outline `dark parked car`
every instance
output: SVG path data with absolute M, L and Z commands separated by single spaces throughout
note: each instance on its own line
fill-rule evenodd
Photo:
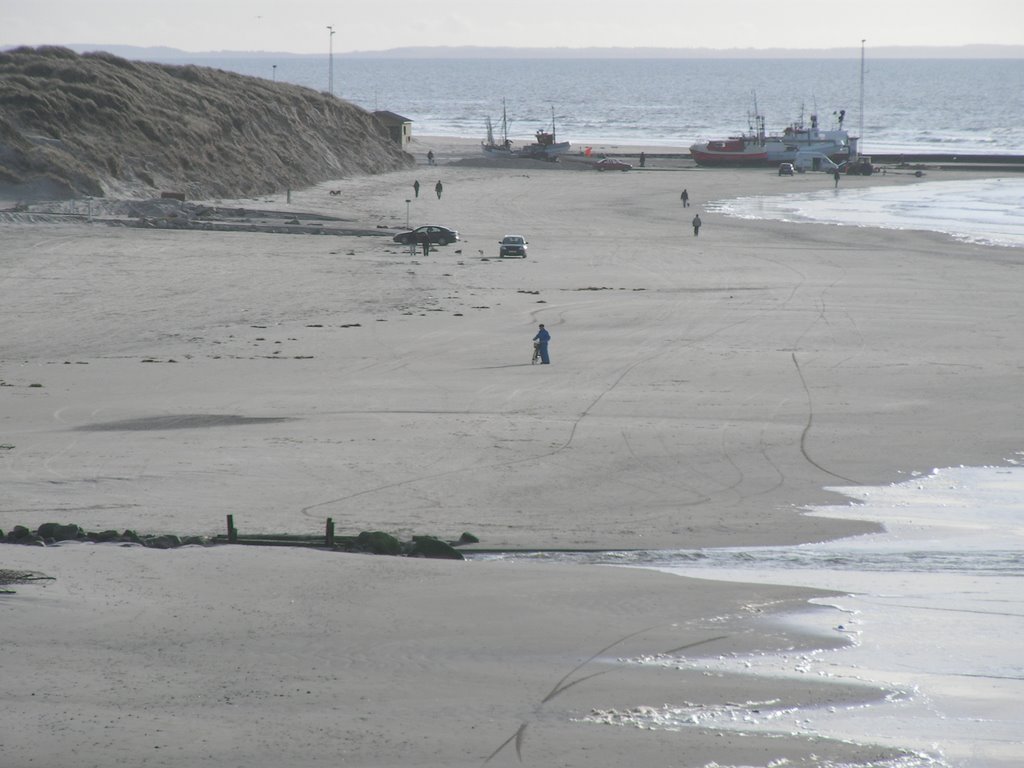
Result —
M 393 239 L 397 243 L 406 245 L 413 244 L 422 244 L 425 240 L 431 244 L 444 245 L 459 241 L 460 237 L 457 231 L 446 227 L 435 225 L 425 225 L 412 230 L 396 234 Z
M 517 235 L 506 235 L 499 243 L 499 258 L 514 257 L 526 258 L 527 254 L 527 242 L 523 236 Z
M 867 176 L 873 174 L 874 168 L 870 157 L 863 156 L 853 161 L 849 161 L 840 165 L 843 172 L 848 175 L 863 175 Z

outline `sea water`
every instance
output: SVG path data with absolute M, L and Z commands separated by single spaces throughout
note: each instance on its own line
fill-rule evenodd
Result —
M 963 768 L 1007 768 L 1024 764 L 1024 467 L 947 468 L 885 488 L 834 488 L 857 501 L 853 506 L 817 508 L 812 514 L 872 520 L 886 526 L 884 533 L 801 547 L 712 550 L 699 562 L 665 562 L 659 567 L 681 574 L 745 581 L 765 581 L 836 590 L 844 596 L 813 601 L 834 607 L 833 613 L 802 616 L 791 620 L 806 630 L 847 635 L 856 642 L 852 648 L 798 657 L 785 656 L 721 660 L 720 667 L 772 675 L 806 675 L 879 684 L 891 692 L 887 703 L 857 708 L 791 714 L 794 729 L 833 737 L 908 747 L 920 751 L 919 764 Z
M 1017 460 L 1002 468 L 949 468 L 886 488 L 836 488 L 858 502 L 854 506 L 819 508 L 813 514 L 872 520 L 885 525 L 886 533 L 803 547 L 717 550 L 671 555 L 658 567 L 681 574 L 747 581 L 757 580 L 834 589 L 845 596 L 816 601 L 835 608 L 828 627 L 818 613 L 793 619 L 802 629 L 841 633 L 855 640 L 853 648 L 793 658 L 783 656 L 721 661 L 721 667 L 773 675 L 820 675 L 831 679 L 866 681 L 884 686 L 892 693 L 886 705 L 812 713 L 792 713 L 792 728 L 839 738 L 911 747 L 920 754 L 905 765 L 959 768 L 1007 768 L 1024 763 L 1024 470 Z M 956 238 L 995 246 L 1024 247 L 1024 178 L 993 178 L 880 187 L 823 189 L 815 192 L 716 201 L 708 207 L 733 216 L 942 232 Z
M 914 755 L 899 763 L 902 768 L 1020 768 L 1024 759 L 1024 461 L 1024 454 L 1000 467 L 939 469 L 887 487 L 833 488 L 853 499 L 853 505 L 812 508 L 810 514 L 879 522 L 886 532 L 809 545 L 542 556 L 533 557 L 649 568 L 699 578 L 794 585 L 835 591 L 840 595 L 812 600 L 830 609 L 786 618 L 782 622 L 813 634 L 848 638 L 853 644 L 837 650 L 691 660 L 690 666 L 715 671 L 876 684 L 888 693 L 884 701 L 863 706 L 766 714 L 770 708 L 737 706 L 699 713 L 700 726 L 804 734 L 911 749 Z M 686 728 L 697 715 L 683 708 L 635 713 L 636 724 L 651 728 Z M 638 664 L 687 665 L 676 657 L 631 660 Z
M 711 202 L 706 208 L 741 218 L 831 223 L 841 225 L 942 232 L 958 239 L 992 245 L 1024 248 L 1024 177 L 953 181 L 930 181 L 926 183 L 881 187 L 845 188 L 841 179 L 837 189 L 823 179 L 823 188 L 813 192 L 762 196 L 751 196 Z
M 862 79 L 859 59 L 423 59 L 267 56 L 256 58 L 192 55 L 167 61 L 174 64 L 191 63 L 304 86 L 326 93 L 333 63 L 333 94 L 369 110 L 389 110 L 412 120 L 414 137 L 443 136 L 484 139 L 487 118 L 499 126 L 504 108 L 510 122 L 509 137 L 518 142 L 532 140 L 534 132 L 555 122 L 559 139 L 581 147 L 587 144 L 687 147 L 699 139 L 724 138 L 748 130 L 754 112 L 764 115 L 768 132 L 777 132 L 816 113 L 822 128 L 836 127 L 841 110 L 845 118 L 843 127 L 861 138 L 861 153 L 1024 154 L 1024 60 L 874 60 L 869 49 Z

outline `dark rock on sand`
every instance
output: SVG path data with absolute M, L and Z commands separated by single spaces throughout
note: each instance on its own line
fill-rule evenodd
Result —
M 97 543 L 102 543 L 116 541 L 119 539 L 120 535 L 116 530 L 107 530 L 99 532 L 88 532 L 87 537 L 89 540 Z
M 250 540 L 218 536 L 213 539 L 196 535 L 181 536 L 172 534 L 139 535 L 135 530 L 127 529 L 120 533 L 111 529 L 97 532 L 84 530 L 76 524 L 44 523 L 35 532 L 22 525 L 15 526 L 5 537 L 0 530 L 0 542 L 41 546 L 76 540 L 97 543 L 116 543 L 163 550 L 189 546 L 210 546 L 221 543 L 258 544 L 266 546 L 316 546 L 309 536 L 290 536 L 283 534 L 279 537 L 263 535 Z M 469 533 L 463 533 L 458 541 L 449 543 L 432 536 L 414 536 L 410 541 L 404 542 L 384 531 L 364 531 L 355 536 L 340 536 L 332 546 L 337 551 L 383 555 L 463 560 L 463 555 L 453 547 L 463 544 L 478 543 L 477 537 Z
M 75 540 L 85 537 L 85 533 L 77 524 L 63 524 L 50 522 L 40 525 L 36 532 L 39 537 L 53 542 Z
M 114 530 L 105 530 L 100 532 L 86 531 L 76 524 L 43 523 L 35 532 L 22 525 L 15 526 L 5 537 L 0 531 L 0 542 L 6 543 L 40 545 L 54 544 L 65 541 L 87 541 L 95 543 L 111 543 L 134 544 L 156 549 L 170 549 L 188 545 L 197 545 L 208 546 L 212 544 L 211 540 L 202 536 L 179 536 L 172 534 L 163 534 L 142 536 L 127 528 L 122 534 Z
M 142 544 L 147 547 L 157 549 L 170 549 L 182 546 L 182 541 L 178 536 L 170 534 L 142 538 Z
M 397 555 L 402 553 L 402 544 L 397 538 L 387 533 L 379 531 L 362 531 L 356 538 L 356 545 L 364 551 L 385 555 Z
M 464 556 L 448 543 L 432 537 L 424 536 L 414 536 L 410 546 L 408 546 L 406 554 L 410 557 L 421 557 L 437 559 L 444 559 L 465 560 Z
M 17 525 L 2 539 L 3 543 L 36 546 L 45 546 L 45 542 L 43 538 L 23 525 Z

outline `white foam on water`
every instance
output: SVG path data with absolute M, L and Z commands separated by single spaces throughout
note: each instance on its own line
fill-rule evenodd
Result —
M 832 488 L 852 499 L 852 504 L 811 508 L 807 514 L 876 521 L 885 532 L 822 543 L 787 547 L 745 547 L 696 550 L 587 553 L 533 553 L 530 560 L 596 563 L 648 568 L 698 578 L 811 587 L 838 593 L 812 601 L 826 608 L 774 620 L 789 627 L 832 639 L 839 635 L 853 642 L 839 649 L 707 658 L 672 655 L 631 659 L 634 663 L 786 678 L 815 678 L 868 685 L 887 691 L 885 699 L 862 706 L 780 710 L 764 702 L 713 708 L 695 705 L 591 713 L 593 722 L 627 723 L 641 727 L 679 729 L 697 725 L 724 729 L 817 735 L 858 743 L 879 744 L 913 751 L 897 762 L 863 764 L 857 768 L 1019 768 L 1024 762 L 1024 452 L 1000 467 L 938 469 L 889 486 Z
M 961 240 L 999 246 L 1024 247 L 1024 179 L 1010 178 L 953 181 L 931 181 L 894 186 L 858 188 L 832 187 L 810 192 L 768 196 L 754 196 L 714 202 L 708 208 L 742 218 L 779 220 L 940 232 Z
M 827 543 L 787 548 L 744 548 L 703 551 L 701 559 L 659 564 L 659 569 L 690 576 L 741 581 L 762 581 L 835 590 L 843 596 L 815 600 L 835 610 L 792 617 L 786 622 L 822 634 L 842 633 L 856 641 L 852 646 L 833 651 L 719 659 L 711 665 L 724 670 L 779 676 L 817 676 L 839 681 L 868 682 L 893 692 L 887 702 L 857 708 L 788 713 L 793 729 L 848 740 L 920 749 L 920 764 L 959 768 L 1011 768 L 1024 763 L 1024 466 L 997 468 L 949 468 L 885 488 L 834 488 L 859 502 L 853 505 L 816 508 L 811 514 L 878 521 L 886 532 Z

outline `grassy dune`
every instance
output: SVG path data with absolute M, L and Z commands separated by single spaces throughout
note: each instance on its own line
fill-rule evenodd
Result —
M 373 115 L 343 100 L 302 87 L 207 68 L 128 61 L 106 53 L 78 54 L 62 47 L 19 48 L 0 54 L 0 187 L 17 197 L 146 194 L 164 190 L 184 191 L 192 198 L 237 197 L 305 186 L 345 175 L 376 173 L 412 165 L 412 158 L 397 147 Z

